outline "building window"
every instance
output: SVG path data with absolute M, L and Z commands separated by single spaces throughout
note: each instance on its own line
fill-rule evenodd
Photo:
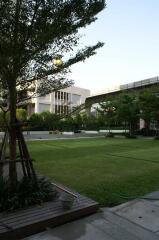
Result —
M 50 111 L 50 104 L 39 103 L 39 110 L 40 114 L 42 112 Z
M 67 114 L 67 106 L 64 106 L 64 114 Z
M 60 92 L 58 92 L 58 99 L 60 99 Z
M 62 104 L 61 109 L 61 114 L 64 114 L 64 106 Z
M 57 105 L 55 105 L 55 113 L 57 113 Z

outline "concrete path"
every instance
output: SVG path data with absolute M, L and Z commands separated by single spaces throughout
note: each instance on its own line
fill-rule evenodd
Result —
M 25 139 L 28 141 L 35 141 L 52 140 L 62 140 L 77 139 L 98 138 L 104 138 L 104 134 L 86 134 L 82 133 L 78 134 L 78 133 L 73 135 L 69 135 L 55 134 L 45 134 L 41 133 L 43 134 L 34 134 L 24 135 Z M 3 135 L 0 135 L 0 142 L 3 138 Z
M 104 135 L 102 134 L 84 134 L 82 133 L 78 134 L 79 133 L 72 135 L 53 134 L 41 134 L 37 135 L 35 134 L 25 135 L 25 139 L 30 141 L 35 140 L 60 140 L 75 139 L 92 138 L 98 138 L 103 137 L 104 139 Z
M 155 192 L 142 199 L 134 200 L 124 204 L 118 206 L 113 208 L 105 208 L 101 209 L 98 213 L 76 221 L 57 227 L 53 229 L 48 229 L 43 232 L 24 239 L 27 240 L 159 240 L 159 192 Z

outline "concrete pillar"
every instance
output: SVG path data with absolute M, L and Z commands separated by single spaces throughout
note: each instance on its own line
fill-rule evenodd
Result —
M 145 121 L 142 119 L 140 119 L 139 125 L 140 129 L 141 129 L 145 127 Z
M 35 98 L 35 113 L 39 113 L 39 98 L 37 98 L 39 97 Z
M 70 93 L 70 103 L 71 101 L 70 107 L 71 112 L 72 110 L 73 103 L 72 100 L 72 93 Z
M 53 93 L 51 93 L 50 96 L 50 112 L 53 112 Z

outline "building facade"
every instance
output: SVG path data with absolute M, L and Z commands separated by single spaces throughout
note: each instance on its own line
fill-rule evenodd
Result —
M 68 114 L 68 112 L 72 111 L 73 108 L 82 104 L 85 103 L 86 98 L 90 96 L 90 90 L 73 86 L 65 89 L 59 90 L 61 91 L 54 92 L 43 97 L 39 97 L 31 100 L 33 101 L 27 106 L 28 115 L 30 115 L 34 113 L 40 113 L 46 111 L 50 111 L 50 112 L 62 115 L 63 114 Z

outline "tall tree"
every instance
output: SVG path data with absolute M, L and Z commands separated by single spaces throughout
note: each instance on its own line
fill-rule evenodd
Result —
M 97 107 L 97 112 L 101 114 L 100 115 L 103 119 L 105 123 L 108 126 L 109 130 L 110 133 L 111 126 L 114 124 L 115 124 L 116 116 L 116 102 L 112 100 L 107 100 L 106 102 L 100 103 L 98 109 Z
M 97 19 L 96 15 L 105 7 L 105 0 L 17 0 L 1 0 L 0 3 L 0 86 L 2 103 L 7 104 L 10 114 L 10 121 L 8 126 L 9 136 L 10 162 L 9 171 L 9 175 L 11 182 L 16 183 L 17 174 L 16 169 L 16 106 L 21 104 L 33 96 L 41 96 L 71 85 L 73 81 L 67 80 L 66 75 L 70 66 L 95 54 L 97 49 L 103 46 L 103 43 L 99 42 L 96 45 L 79 50 L 74 55 L 74 49 L 77 48 L 80 38 L 78 31 L 81 28 L 85 27 L 93 22 Z M 58 57 L 64 58 L 63 64 L 58 67 L 51 62 Z M 28 90 L 33 93 L 30 95 L 25 95 Z
M 149 91 L 144 91 L 139 94 L 139 105 L 141 110 L 140 112 L 140 116 L 145 122 L 145 127 L 147 131 L 147 135 L 150 127 L 150 122 L 152 121 L 156 121 L 157 125 L 157 129 L 159 126 L 159 97 L 157 93 Z
M 124 122 L 126 128 L 126 124 L 128 127 L 131 135 L 132 133 L 133 135 L 133 131 L 139 119 L 139 111 L 138 96 L 136 95 L 127 94 L 124 94 L 120 95 L 116 102 L 116 116 L 118 120 Z

